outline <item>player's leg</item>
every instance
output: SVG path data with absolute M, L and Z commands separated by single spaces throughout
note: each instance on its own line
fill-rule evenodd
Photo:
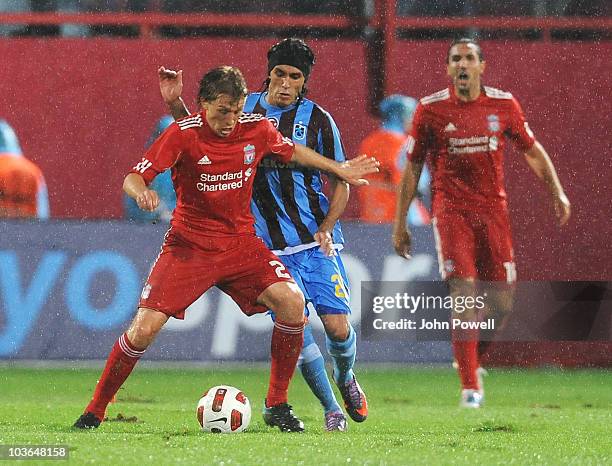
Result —
M 288 403 L 288 387 L 296 367 L 303 343 L 304 327 L 304 296 L 281 261 L 268 250 L 260 239 L 254 236 L 238 239 L 239 244 L 224 252 L 225 262 L 234 270 L 226 274 L 224 280 L 217 285 L 232 297 L 246 315 L 270 311 L 274 311 L 275 319 L 271 342 L 271 366 L 269 387 L 265 404 L 269 409 L 269 416 L 263 416 L 268 425 L 278 426 L 281 431 L 300 432 L 304 430 L 303 424 L 293 413 Z M 243 251 L 250 251 L 247 257 Z
M 302 277 L 307 291 L 319 316 L 323 323 L 326 334 L 326 346 L 333 362 L 333 378 L 341 393 L 348 414 L 355 422 L 363 422 L 368 415 L 367 399 L 357 380 L 353 371 L 356 355 L 356 334 L 348 319 L 350 312 L 350 301 L 347 276 L 340 255 L 330 257 L 325 255 L 318 249 L 309 250 L 308 265 L 308 270 Z
M 320 314 L 326 330 L 326 344 L 328 352 L 332 358 L 334 366 L 333 373 L 333 378 L 342 396 L 347 413 L 356 422 L 362 422 L 366 420 L 368 413 L 368 407 L 366 395 L 359 384 L 353 370 L 356 357 L 356 334 L 349 321 L 346 314 Z
M 461 328 L 461 326 L 451 325 L 451 336 L 453 352 L 461 382 L 462 390 L 461 407 L 479 408 L 483 401 L 478 372 L 480 365 L 478 355 L 479 330 L 472 328 Z M 475 280 L 455 278 L 448 280 L 449 292 L 454 302 L 465 302 L 467 297 L 475 298 L 477 291 Z M 458 307 L 461 312 L 453 308 L 452 317 L 452 322 L 461 321 L 463 324 L 478 321 L 478 315 L 475 309 L 465 309 Z
M 311 324 L 307 321 L 304 332 L 304 342 L 298 365 L 303 377 L 311 390 L 320 402 L 324 411 L 326 430 L 341 431 L 346 430 L 346 419 L 336 399 L 325 368 L 325 362 L 321 351 L 314 338 Z M 280 257 L 305 296 L 307 303 L 304 313 L 309 317 L 309 307 L 312 307 L 308 293 L 301 277 L 303 272 L 307 267 L 307 258 L 310 251 L 304 251 L 294 254 Z
M 303 431 L 303 422 L 294 416 L 291 408 L 288 404 L 288 388 L 302 350 L 304 334 L 304 318 L 303 311 L 305 303 L 303 295 L 295 283 L 291 282 L 279 282 L 271 285 L 259 295 L 257 302 L 274 312 L 276 316 L 271 341 L 271 365 L 269 386 L 265 402 L 265 407 L 270 409 L 264 419 L 268 425 L 279 427 L 281 431 L 288 431 L 299 432 Z
M 75 422 L 74 427 L 81 428 L 96 428 L 103 421 L 108 404 L 131 373 L 135 365 L 161 329 L 169 317 L 164 313 L 150 309 L 139 308 L 137 313 L 128 330 L 120 336 L 113 346 L 109 355 L 103 372 L 98 382 L 92 399 L 86 408 L 84 414 Z
M 310 389 L 320 402 L 324 411 L 326 430 L 335 431 L 342 431 L 346 430 L 346 420 L 340 406 L 337 401 L 332 388 L 326 371 L 324 358 L 313 336 L 311 323 L 307 323 L 304 332 L 304 345 L 298 362 L 298 366 L 302 374 Z
M 460 212 L 446 212 L 433 219 L 432 223 L 441 277 L 448 282 L 449 292 L 455 303 L 457 298 L 464 299 L 469 296 L 475 296 L 476 290 L 475 278 L 477 277 L 475 243 L 474 231 L 466 215 Z M 462 406 L 476 407 L 480 406 L 481 401 L 478 382 L 478 331 L 473 329 L 464 330 L 459 326 L 451 326 L 451 345 L 462 388 L 461 401 Z M 451 319 L 458 319 L 463 322 L 475 319 L 475 312 L 457 312 L 453 309 Z
M 214 279 L 210 274 L 212 258 L 204 255 L 185 245 L 179 237 L 171 233 L 166 238 L 162 251 L 152 268 L 140 298 L 138 311 L 127 332 L 120 337 L 112 348 L 102 375 L 98 383 L 92 400 L 75 426 L 82 428 L 97 427 L 104 417 L 107 405 L 131 372 L 136 363 L 153 340 L 170 316 L 180 319 L 184 317 L 184 310 L 208 289 Z
M 486 364 L 487 354 L 497 335 L 502 332 L 507 323 L 513 307 L 515 289 L 513 285 L 507 285 L 503 283 L 495 282 L 487 282 L 483 284 L 481 294 L 486 294 L 487 298 L 484 313 L 484 319 L 493 319 L 494 328 L 483 330 L 480 331 L 480 336 L 478 348 L 478 354 L 481 364 Z
M 512 243 L 509 218 L 507 211 L 501 210 L 489 214 L 481 233 L 482 238 L 478 242 L 479 271 L 483 280 L 481 293 L 487 294 L 485 313 L 485 317 L 494 321 L 494 329 L 482 331 L 479 346 L 479 357 L 483 357 L 496 334 L 502 331 L 507 322 L 513 307 L 515 286 L 517 276 Z

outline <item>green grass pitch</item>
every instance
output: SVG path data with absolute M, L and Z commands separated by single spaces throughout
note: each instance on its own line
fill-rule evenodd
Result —
M 111 420 L 95 431 L 75 432 L 70 427 L 87 403 L 100 369 L 45 369 L 5 367 L 0 367 L 0 445 L 19 444 L 64 444 L 70 447 L 70 464 L 115 464 L 123 466 L 151 464 L 304 465 L 511 464 L 612 464 L 612 372 L 603 370 L 490 370 L 485 384 L 487 403 L 482 410 L 461 410 L 458 406 L 458 379 L 451 368 L 389 368 L 361 367 L 358 378 L 369 398 L 370 416 L 364 424 L 350 422 L 348 433 L 328 433 L 323 430 L 321 409 L 298 374 L 292 384 L 290 399 L 295 411 L 305 422 L 307 431 L 303 434 L 284 434 L 264 426 L 260 413 L 267 382 L 267 369 L 224 366 L 205 369 L 138 367 L 118 394 L 118 401 L 110 406 L 107 414 Z M 206 434 L 200 431 L 195 414 L 195 404 L 204 390 L 216 384 L 234 385 L 245 391 L 253 406 L 253 417 L 248 432 L 234 435 Z M 25 463 L 50 465 L 57 462 L 46 460 Z

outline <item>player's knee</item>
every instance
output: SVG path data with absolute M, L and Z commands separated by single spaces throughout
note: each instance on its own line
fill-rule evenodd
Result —
M 286 308 L 289 315 L 286 320 L 293 322 L 299 322 L 304 319 L 304 315 L 305 301 L 304 296 L 299 289 L 292 289 L 287 295 Z
M 344 341 L 348 338 L 349 334 L 349 324 L 347 319 L 345 315 L 334 315 L 322 318 L 324 325 L 326 334 L 330 339 L 338 341 Z
M 272 310 L 275 314 L 277 319 L 285 322 L 296 323 L 303 321 L 304 317 L 304 312 L 305 302 L 303 294 L 297 285 L 292 282 L 282 282 L 271 285 L 259 298 L 258 302 Z
M 131 345 L 139 350 L 143 350 L 147 348 L 152 342 L 157 332 L 155 332 L 150 328 L 145 327 L 141 326 L 132 326 L 127 332 L 127 336 L 129 341 Z
M 300 289 L 295 284 L 287 284 L 287 287 L 283 291 L 282 296 L 279 296 L 276 313 L 277 317 L 287 322 L 292 322 L 296 323 L 302 321 L 304 318 L 305 299 Z
M 128 339 L 133 346 L 140 350 L 146 349 L 150 345 L 161 328 L 167 319 L 165 315 L 160 312 L 146 309 L 140 308 L 130 327 L 127 332 Z
M 450 295 L 454 297 L 463 296 L 474 296 L 476 292 L 476 284 L 474 278 L 453 278 L 448 281 Z

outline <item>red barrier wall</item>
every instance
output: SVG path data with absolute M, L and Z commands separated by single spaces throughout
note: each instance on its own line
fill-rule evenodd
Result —
M 125 171 L 140 157 L 144 144 L 164 107 L 158 95 L 156 69 L 161 64 L 184 69 L 187 102 L 193 102 L 199 76 L 216 64 L 231 63 L 242 68 L 252 89 L 257 89 L 265 76 L 265 52 L 274 40 L 203 39 L 174 41 L 115 39 L 0 39 L 0 80 L 2 84 L 0 114 L 15 127 L 27 156 L 40 165 L 48 181 L 53 217 L 122 217 L 121 184 Z M 611 70 L 611 43 L 566 43 L 491 42 L 483 44 L 488 64 L 485 83 L 513 92 L 522 103 L 533 131 L 551 154 L 575 210 L 571 223 L 560 231 L 555 227 L 544 189 L 517 154 L 508 153 L 507 180 L 519 268 L 523 279 L 612 279 L 609 241 L 612 170 L 610 160 Z M 367 88 L 364 44 L 351 41 L 321 40 L 311 42 L 318 59 L 311 77 L 311 97 L 331 112 L 340 127 L 349 153 L 354 154 L 360 139 L 377 124 L 367 113 Z M 444 64 L 447 42 L 398 42 L 395 90 L 421 97 L 447 85 Z

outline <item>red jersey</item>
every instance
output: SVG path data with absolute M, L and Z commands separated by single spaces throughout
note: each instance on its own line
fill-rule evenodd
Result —
M 485 86 L 476 101 L 464 102 L 458 99 L 453 86 L 421 99 L 416 109 L 408 142 L 408 156 L 411 161 L 423 162 L 429 153 L 428 161 L 432 175 L 433 215 L 446 209 L 493 209 L 506 207 L 506 196 L 503 177 L 503 151 L 506 137 L 514 141 L 520 150 L 527 151 L 536 142 L 519 104 L 510 93 Z
M 295 147 L 291 140 L 282 136 L 266 118 L 260 115 L 244 113 L 231 134 L 226 137 L 217 136 L 206 122 L 205 111 L 181 119 L 169 126 L 148 150 L 143 158 L 131 171 L 142 176 L 147 184 L 158 174 L 170 168 L 177 197 L 177 204 L 171 223 L 179 231 L 188 231 L 211 236 L 223 237 L 247 234 L 254 234 L 254 222 L 250 209 L 253 183 L 257 167 L 264 154 L 274 154 L 285 164 L 291 160 Z

